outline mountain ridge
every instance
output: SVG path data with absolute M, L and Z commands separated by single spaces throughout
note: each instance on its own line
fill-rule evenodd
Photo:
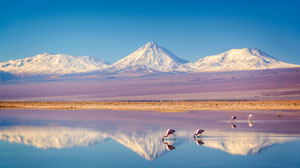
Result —
M 74 56 L 67 54 L 58 54 L 44 53 L 36 55 L 32 57 L 28 57 L 24 59 L 12 60 L 5 62 L 0 62 L 0 71 L 7 72 L 13 74 L 40 74 L 55 74 L 59 75 L 94 72 L 113 73 L 136 72 L 196 72 L 219 71 L 229 71 L 252 70 L 270 69 L 277 68 L 283 68 L 300 67 L 299 65 L 292 64 L 281 61 L 256 48 L 252 48 L 232 49 L 222 53 L 201 58 L 194 62 L 190 62 L 177 56 L 167 49 L 154 42 L 149 42 L 127 56 L 112 64 L 110 64 L 104 60 L 89 56 Z
M 39 54 L 32 57 L 28 57 L 24 59 L 12 60 L 5 62 L 0 62 L 0 70 L 14 74 L 64 74 L 75 73 L 90 72 L 100 70 L 108 65 L 109 63 L 102 59 L 98 59 L 94 57 L 88 56 L 74 56 L 67 54 L 53 54 L 46 52 L 45 53 Z

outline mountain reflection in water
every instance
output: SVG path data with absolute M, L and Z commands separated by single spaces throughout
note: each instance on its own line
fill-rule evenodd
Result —
M 48 149 L 55 148 L 59 149 L 66 148 L 70 148 L 76 146 L 91 147 L 98 144 L 102 144 L 109 140 L 115 141 L 130 149 L 147 160 L 155 160 L 160 156 L 167 153 L 168 149 L 167 145 L 162 142 L 162 137 L 165 133 L 165 130 L 153 130 L 155 129 L 130 131 L 116 129 L 112 130 L 84 128 L 36 126 L 5 126 L 0 128 L 0 140 L 15 143 L 19 143 L 33 146 L 37 148 Z M 205 130 L 200 141 L 204 144 L 199 144 L 199 138 L 195 143 L 206 147 L 218 149 L 234 155 L 256 155 L 275 144 L 284 143 L 295 140 L 299 140 L 299 134 L 266 133 L 260 132 L 236 132 L 215 130 Z M 171 141 L 175 147 L 185 143 L 194 141 L 193 137 L 195 130 L 189 129 L 183 129 L 176 131 L 176 143 Z M 194 148 L 198 148 L 196 144 Z
M 182 113 L 162 113 L 150 111 L 125 111 L 103 110 L 54 110 L 4 109 L 0 112 L 0 167 L 101 167 L 199 167 L 199 163 L 204 167 L 299 167 L 300 127 L 300 113 L 290 110 L 270 111 L 194 111 Z M 175 130 L 176 139 L 168 136 L 162 140 L 169 128 Z M 249 113 L 255 116 L 249 125 Z M 230 120 L 233 115 L 238 117 L 231 124 Z

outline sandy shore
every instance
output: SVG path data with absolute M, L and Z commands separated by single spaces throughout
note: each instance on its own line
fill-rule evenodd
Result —
M 260 101 L 190 101 L 168 102 L 20 102 L 4 101 L 0 102 L 0 109 L 46 109 L 69 110 L 87 110 L 91 109 L 114 110 L 127 110 L 148 111 L 171 112 L 182 112 L 196 110 L 284 110 L 300 110 L 300 100 L 264 100 Z

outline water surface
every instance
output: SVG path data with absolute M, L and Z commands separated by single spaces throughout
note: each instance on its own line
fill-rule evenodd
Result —
M 300 114 L 294 111 L 283 110 L 279 111 L 196 111 L 184 113 L 164 113 L 141 111 L 120 111 L 98 110 L 76 111 L 60 110 L 13 110 L 0 110 L 0 167 L 164 167 L 285 167 L 300 167 Z M 168 128 L 176 129 L 176 139 L 170 136 L 162 142 L 162 138 Z M 194 138 L 194 134 L 197 129 L 204 129 L 202 135 Z M 235 114 L 238 118 L 232 123 L 228 120 Z M 247 118 L 250 113 L 255 117 L 250 123 Z

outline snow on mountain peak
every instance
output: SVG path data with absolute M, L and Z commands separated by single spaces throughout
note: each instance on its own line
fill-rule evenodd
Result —
M 274 59 L 276 59 L 272 57 L 266 53 L 261 50 L 260 50 L 256 48 L 243 48 L 239 49 L 232 49 L 224 53 L 227 53 L 228 55 L 239 56 L 249 56 L 247 57 L 251 56 L 266 57 L 270 57 Z
M 278 68 L 282 68 L 297 67 L 298 65 L 291 64 L 280 61 L 272 57 L 266 53 L 256 48 L 243 48 L 241 49 L 232 49 L 226 52 L 217 55 L 209 56 L 200 59 L 194 63 L 189 64 L 190 68 L 196 71 L 222 71 L 243 70 L 254 70 L 261 69 Z
M 154 42 L 148 42 L 142 47 L 151 47 L 158 46 L 158 44 Z
M 25 59 L 11 60 L 7 62 L 0 62 L 0 70 L 8 72 L 15 74 L 60 74 L 79 73 L 95 71 L 100 70 L 108 66 L 107 62 L 101 59 L 97 59 L 93 57 L 87 56 L 74 56 L 66 54 L 53 54 L 47 52 L 40 54 L 35 56 L 26 58 Z
M 117 71 L 121 72 L 130 71 L 151 71 L 149 72 L 156 71 L 167 72 L 176 71 L 176 70 L 180 64 L 187 63 L 188 61 L 182 59 L 174 55 L 173 53 L 154 42 L 148 42 L 137 50 L 126 57 L 118 61 L 111 66 L 110 71 Z
M 102 59 L 98 59 L 88 56 L 83 56 L 77 57 L 66 54 L 54 54 L 47 52 L 23 59 L 13 60 L 6 62 L 0 62 L 0 71 L 4 71 L 13 74 L 59 74 L 82 73 L 95 71 L 114 72 L 176 72 L 180 71 L 185 72 L 224 71 L 251 70 L 281 68 L 299 67 L 299 65 L 291 64 L 280 61 L 260 50 L 256 48 L 252 48 L 232 49 L 226 52 L 216 55 L 204 57 L 195 62 L 191 63 L 174 55 L 172 52 L 162 47 L 158 44 L 154 42 L 148 42 L 124 58 L 111 65 Z

